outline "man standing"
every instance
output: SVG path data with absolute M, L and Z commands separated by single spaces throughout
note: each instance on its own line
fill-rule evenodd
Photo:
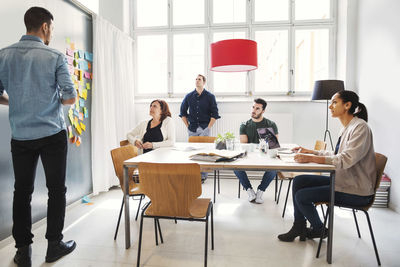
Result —
M 257 129 L 264 128 L 268 129 L 273 131 L 277 138 L 278 136 L 278 128 L 274 122 L 263 117 L 267 104 L 267 102 L 260 98 L 255 99 L 252 109 L 251 119 L 241 124 L 240 129 L 240 143 L 259 143 L 259 138 L 258 134 Z M 264 192 L 277 173 L 276 171 L 266 171 L 263 176 L 262 180 L 259 186 L 258 185 L 257 193 L 253 190 L 252 186 L 245 171 L 233 171 L 238 178 L 242 186 L 244 187 L 248 194 L 248 201 L 251 202 L 255 201 L 255 203 L 261 204 L 264 202 L 262 196 Z
M 70 105 L 75 103 L 76 92 L 71 81 L 65 57 L 61 52 L 48 47 L 53 31 L 53 16 L 48 10 L 38 7 L 32 7 L 25 13 L 24 20 L 27 32 L 17 43 L 0 50 L 0 103 L 9 105 L 9 118 L 12 136 L 11 143 L 11 150 L 15 180 L 13 206 L 13 226 L 12 233 L 16 243 L 17 251 L 13 261 L 19 266 L 31 266 L 31 246 L 33 235 L 31 231 L 32 222 L 31 215 L 31 202 L 38 159 L 40 155 L 45 173 L 48 192 L 47 225 L 46 238 L 48 242 L 46 257 L 46 262 L 52 262 L 73 251 L 77 245 L 74 241 L 62 242 L 66 202 L 66 189 L 65 184 L 67 149 L 67 137 L 62 105 Z
M 205 76 L 199 74 L 196 79 L 196 89 L 186 95 L 181 104 L 180 111 L 180 116 L 188 129 L 189 136 L 210 136 L 210 131 L 216 120 L 220 117 L 218 113 L 218 109 L 215 96 L 204 88 L 206 80 Z M 204 182 L 207 176 L 207 173 L 202 173 L 202 181 Z

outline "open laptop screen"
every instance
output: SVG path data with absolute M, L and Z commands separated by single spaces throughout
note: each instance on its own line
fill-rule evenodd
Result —
M 257 131 L 260 139 L 265 139 L 268 143 L 268 145 L 270 149 L 275 149 L 280 147 L 280 145 L 276 136 L 275 135 L 274 130 L 271 128 L 258 128 Z

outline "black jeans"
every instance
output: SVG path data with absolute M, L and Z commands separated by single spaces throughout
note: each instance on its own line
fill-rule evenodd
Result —
M 292 190 L 293 195 L 294 213 L 295 221 L 303 221 L 306 219 L 310 222 L 311 226 L 316 229 L 320 229 L 323 225 L 323 224 L 313 203 L 329 201 L 330 197 L 330 177 L 317 175 L 299 175 L 294 178 Z M 335 204 L 339 205 L 366 206 L 372 201 L 373 196 L 362 196 L 340 192 L 335 192 Z
M 13 226 L 12 233 L 15 240 L 17 248 L 31 244 L 33 236 L 31 232 L 32 223 L 31 212 L 31 202 L 38 160 L 40 155 L 46 178 L 46 185 L 48 189 L 47 224 L 46 238 L 50 241 L 60 241 L 63 237 L 62 232 L 64 225 L 66 198 L 65 175 L 66 177 L 67 141 L 66 131 L 63 130 L 54 135 L 38 139 L 25 141 L 11 140 L 11 149 L 15 180 L 14 189 L 13 212 Z

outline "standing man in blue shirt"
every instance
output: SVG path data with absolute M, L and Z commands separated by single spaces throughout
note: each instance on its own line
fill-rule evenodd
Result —
M 38 159 L 41 158 L 46 178 L 46 184 L 48 191 L 47 226 L 46 237 L 48 244 L 45 262 L 52 262 L 73 251 L 77 245 L 74 241 L 62 242 L 66 202 L 66 189 L 65 185 L 67 150 L 67 137 L 62 105 L 70 105 L 75 103 L 76 92 L 71 81 L 65 57 L 61 52 L 48 47 L 53 31 L 53 16 L 48 10 L 38 7 L 32 7 L 25 13 L 24 20 L 27 31 L 22 37 L 19 42 L 0 50 L 0 103 L 9 105 L 9 118 L 12 136 L 11 143 L 11 150 L 15 180 L 13 206 L 13 226 L 12 233 L 16 243 L 17 251 L 13 261 L 19 266 L 31 266 L 31 246 L 33 235 L 31 231 L 32 224 L 31 211 L 31 202 Z
M 186 95 L 181 104 L 180 111 L 180 116 L 188 129 L 189 136 L 210 136 L 210 131 L 216 120 L 220 117 L 218 113 L 218 109 L 215 96 L 204 88 L 206 81 L 205 75 L 198 74 L 196 81 L 196 89 Z M 207 173 L 202 173 L 202 181 L 204 182 L 207 176 Z

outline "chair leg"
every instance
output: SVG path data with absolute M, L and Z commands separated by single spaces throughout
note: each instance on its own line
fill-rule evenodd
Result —
M 136 222 L 138 217 L 138 216 L 141 204 L 142 200 L 144 197 L 145 196 L 140 195 L 140 198 L 138 206 L 136 215 L 135 220 Z
M 211 245 L 211 249 L 214 250 L 214 227 L 213 212 L 213 206 L 211 202 L 211 242 L 212 240 Z
M 280 185 L 277 198 L 276 200 L 276 204 L 279 204 L 280 195 L 283 182 L 283 178 L 280 182 Z
M 143 211 L 142 214 L 140 223 L 139 236 L 138 252 L 137 261 L 137 267 L 140 267 L 140 263 L 141 249 L 142 236 L 143 224 Z
M 158 246 L 158 240 L 157 225 L 157 220 L 158 219 L 154 218 L 154 223 L 155 237 L 156 246 Z
M 160 237 L 160 240 L 162 244 L 163 242 L 163 238 L 160 225 L 159 220 L 160 219 L 156 219 L 157 221 L 158 229 Z
M 380 266 L 381 264 L 377 248 L 371 224 L 369 215 L 367 211 L 362 210 L 365 214 L 367 218 L 369 228 L 371 236 L 371 237 L 373 244 L 376 257 L 378 265 Z
M 320 254 L 321 245 L 322 245 L 323 236 L 325 229 L 329 213 L 329 206 L 327 209 L 326 215 L 325 213 L 324 219 L 323 232 L 321 232 L 321 236 L 319 242 L 317 251 L 316 258 L 318 258 Z
M 124 195 L 122 198 L 122 202 L 119 215 L 117 224 L 115 233 L 114 238 L 114 240 L 116 240 L 117 234 L 119 229 L 120 221 L 124 205 Z
M 177 220 L 175 218 L 175 224 L 177 224 Z
M 282 215 L 282 218 L 284 218 L 286 208 L 287 204 L 288 197 L 290 190 L 291 184 L 293 179 L 289 179 L 289 183 L 288 186 L 285 200 L 284 207 Z
M 217 176 L 216 172 L 218 171 L 214 170 L 214 192 L 213 190 L 214 198 L 214 204 L 216 201 L 216 182 Z
M 278 173 L 275 177 L 275 192 L 274 199 L 276 203 L 277 199 L 277 193 L 278 189 L 277 191 L 278 184 L 277 186 L 278 182 Z
M 320 205 L 323 217 L 325 217 L 325 213 L 323 205 Z
M 352 209 L 353 214 L 355 222 L 358 235 L 359 238 L 361 238 L 359 227 L 355 211 L 355 209 Z
M 238 197 L 240 200 L 240 196 L 241 192 L 240 193 L 241 189 L 240 186 L 241 188 L 240 180 L 238 183 Z
M 209 218 L 207 214 L 205 224 L 206 224 L 205 227 L 205 244 L 204 265 L 205 267 L 207 266 L 207 262 L 208 246 L 208 220 Z
M 217 170 L 218 184 L 218 194 L 220 194 L 220 175 L 219 170 Z

